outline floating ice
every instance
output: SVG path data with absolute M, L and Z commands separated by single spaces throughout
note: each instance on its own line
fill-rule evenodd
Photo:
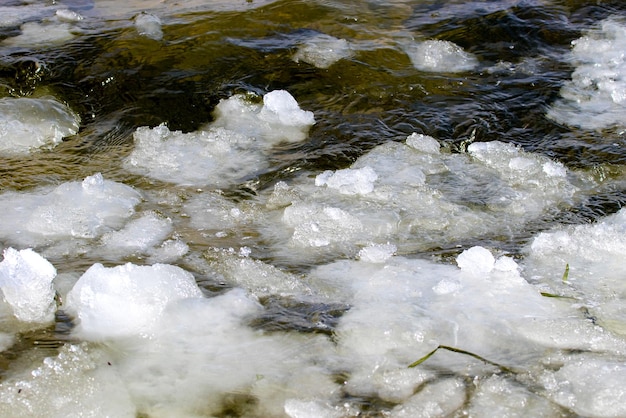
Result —
M 478 65 L 478 61 L 475 56 L 465 51 L 460 47 L 452 42 L 441 40 L 430 40 L 426 41 L 405 45 L 405 51 L 408 55 L 415 68 L 422 71 L 431 72 L 443 72 L 452 73 L 468 71 L 472 70 Z
M 474 275 L 481 274 L 485 274 L 490 272 L 493 270 L 495 263 L 495 259 L 489 250 L 482 247 L 476 246 L 462 252 L 456 259 L 458 266 L 464 271 Z
M 378 177 L 375 171 L 370 166 L 358 169 L 348 169 L 333 171 L 328 170 L 316 177 L 315 182 L 315 186 L 326 186 L 330 188 L 338 190 L 342 194 L 347 194 L 351 195 L 358 194 L 366 194 L 374 191 L 374 183 Z
M 79 128 L 80 122 L 79 116 L 66 106 L 54 99 L 49 97 L 42 98 L 0 98 L 0 153 L 11 154 L 24 154 L 34 149 L 46 146 L 55 146 L 65 137 L 76 134 Z
M 0 385 L 0 416 L 19 418 L 42 417 L 59 418 L 72 416 L 93 417 L 108 417 L 131 418 L 137 416 L 136 408 L 123 382 L 112 366 L 110 358 L 100 351 L 81 345 L 70 344 L 61 347 L 58 356 L 47 358 L 32 370 L 3 379 Z
M 250 102 L 241 94 L 220 102 L 215 111 L 216 120 L 203 130 L 190 133 L 171 131 L 164 124 L 153 128 L 139 127 L 134 134 L 135 148 L 124 164 L 129 171 L 164 181 L 185 185 L 226 187 L 243 180 L 247 176 L 259 173 L 267 167 L 267 153 L 273 145 L 283 141 L 299 141 L 305 138 L 310 127 L 314 122 L 313 114 L 300 109 L 296 101 L 288 92 L 280 90 L 268 93 L 263 97 L 264 102 L 263 106 Z
M 263 105 L 253 103 L 243 95 L 236 95 L 226 100 L 222 100 L 217 106 L 215 110 L 216 119 L 211 126 L 222 127 L 256 138 L 260 141 L 258 147 L 266 149 L 280 142 L 297 142 L 305 139 L 309 129 L 315 122 L 313 112 L 302 110 L 293 96 L 285 90 L 275 90 L 263 95 Z
M 19 245 L 36 247 L 56 243 L 61 243 L 70 239 L 94 239 L 109 231 L 121 228 L 126 220 L 134 213 L 134 208 L 141 200 L 141 195 L 131 187 L 104 179 L 100 173 L 85 178 L 82 182 L 69 182 L 52 189 L 45 189 L 27 193 L 15 192 L 4 192 L 0 201 L 0 209 L 3 215 L 0 221 L 0 236 L 9 242 L 14 242 Z
M 302 61 L 322 69 L 328 68 L 341 59 L 349 58 L 353 53 L 351 46 L 345 39 L 340 39 L 324 34 L 320 34 L 309 39 L 299 47 L 292 59 L 296 62 Z
M 0 264 L 0 290 L 5 302 L 11 306 L 14 315 L 19 321 L 41 323 L 52 321 L 54 317 L 55 308 L 55 291 L 52 286 L 52 282 L 56 275 L 56 269 L 45 259 L 35 252 L 29 249 L 18 251 L 12 248 L 4 249 L 4 259 Z
M 623 256 L 626 252 L 626 210 L 622 210 L 592 225 L 582 225 L 560 228 L 537 235 L 530 245 L 525 262 L 526 268 L 535 280 L 549 286 L 550 292 L 570 297 L 582 298 L 602 326 L 621 335 L 626 335 L 626 309 L 623 304 L 626 299 L 626 284 L 623 279 L 626 274 L 626 267 L 623 261 Z M 567 265 L 568 273 L 564 284 L 563 277 Z
M 602 22 L 600 29 L 592 32 L 572 42 L 573 48 L 571 54 L 571 59 L 576 67 L 571 80 L 565 83 L 560 92 L 562 97 L 547 112 L 547 117 L 560 123 L 585 129 L 600 129 L 614 127 L 624 127 L 626 118 L 626 58 L 622 52 L 626 45 L 626 26 L 622 23 L 609 19 Z
M 360 250 L 358 255 L 360 260 L 373 263 L 379 263 L 384 262 L 392 256 L 394 255 L 397 250 L 396 246 L 392 244 L 373 244 Z
M 276 255 L 293 260 L 332 256 L 355 256 L 359 249 L 372 243 L 394 242 L 400 251 L 411 251 L 493 233 L 508 234 L 520 229 L 526 223 L 573 201 L 576 188 L 569 182 L 566 167 L 541 156 L 527 153 L 512 145 L 500 142 L 474 143 L 469 146 L 467 154 L 452 154 L 441 151 L 436 140 L 428 136 L 413 134 L 408 137 L 405 144 L 392 142 L 380 145 L 361 157 L 349 168 L 320 173 L 312 183 L 310 176 L 297 179 L 292 186 L 279 182 L 266 200 L 268 209 L 275 209 L 283 227 L 277 229 L 275 216 L 259 217 L 258 222 L 270 222 L 267 227 L 261 226 L 262 233 L 275 243 Z
M 83 20 L 83 16 L 82 16 L 78 13 L 75 11 L 67 9 L 58 9 L 55 14 L 59 19 L 60 20 L 66 22 L 77 22 L 81 20 Z
M 345 302 L 352 306 L 340 319 L 334 333 L 339 355 L 343 355 L 343 370 L 351 370 L 344 387 L 353 396 L 376 396 L 402 404 L 393 411 L 400 416 L 414 416 L 421 410 L 455 408 L 466 400 L 464 386 L 449 381 L 451 392 L 444 396 L 436 383 L 428 383 L 419 396 L 413 397 L 414 390 L 429 380 L 428 376 L 420 376 L 419 369 L 409 371 L 414 378 L 404 384 L 389 385 L 391 376 L 410 373 L 405 367 L 441 344 L 458 347 L 510 366 L 521 365 L 530 354 L 540 357 L 544 350 L 527 337 L 527 329 L 519 329 L 522 324 L 545 319 L 569 321 L 572 310 L 555 305 L 553 300 L 541 296 L 538 290 L 524 280 L 517 269 L 492 270 L 479 275 L 469 276 L 461 269 L 424 260 L 392 256 L 380 264 L 366 261 L 341 261 L 317 267 L 311 274 L 312 278 L 334 284 Z M 439 367 L 465 369 L 468 359 L 456 354 L 447 356 L 439 353 L 427 360 Z M 465 253 L 464 257 L 468 263 L 484 263 L 486 248 Z M 431 395 L 436 392 L 442 395 L 436 403 Z M 494 264 L 491 256 L 490 265 Z
M 122 255 L 128 255 L 149 254 L 169 237 L 173 230 L 171 219 L 165 218 L 153 212 L 149 212 L 142 215 L 142 216 L 127 223 L 123 229 L 109 232 L 103 235 L 101 239 L 102 246 L 111 253 Z
M 3 45 L 15 47 L 49 46 L 51 47 L 55 45 L 62 44 L 73 39 L 75 35 L 73 32 L 73 27 L 67 22 L 48 21 L 43 23 L 37 22 L 27 22 L 20 26 L 21 33 L 17 36 L 7 38 L 2 41 Z
M 247 175 L 265 167 L 266 161 L 254 144 L 254 139 L 229 130 L 220 128 L 186 134 L 179 131 L 170 131 L 164 124 L 154 128 L 140 127 L 134 132 L 135 148 L 125 162 L 125 167 L 130 171 L 164 181 L 187 185 L 213 185 L 219 187 L 225 187 L 235 183 Z
M 156 16 L 152 14 L 146 13 L 142 13 L 135 17 L 134 21 L 135 27 L 139 35 L 158 41 L 160 41 L 163 37 L 162 24 L 160 19 Z
M 192 275 L 179 267 L 163 264 L 158 264 L 151 266 L 137 266 L 129 263 L 124 265 L 111 268 L 107 268 L 99 264 L 95 264 L 84 273 L 68 294 L 64 308 L 77 318 L 78 323 L 75 332 L 83 338 L 91 340 L 137 336 L 154 332 L 153 328 L 168 305 L 181 299 L 202 297 L 202 293 L 196 284 Z

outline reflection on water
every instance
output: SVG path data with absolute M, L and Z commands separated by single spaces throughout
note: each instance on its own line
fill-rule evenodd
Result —
M 626 6 L 621 2 L 548 0 L 446 1 L 250 1 L 63 0 L 40 3 L 9 1 L 0 6 L 0 208 L 0 248 L 34 249 L 56 267 L 55 287 L 60 298 L 55 323 L 34 324 L 13 319 L 10 303 L 0 305 L 0 411 L 31 417 L 54 408 L 36 398 L 73 399 L 70 389 L 84 386 L 87 393 L 72 411 L 104 411 L 115 416 L 370 416 L 509 415 L 624 415 L 621 399 L 596 406 L 585 392 L 586 363 L 606 368 L 600 377 L 618 387 L 624 383 L 614 367 L 624 356 L 623 289 L 617 279 L 624 224 L 620 210 L 626 198 L 624 108 L 626 69 L 623 57 Z M 192 273 L 203 294 L 171 302 L 169 293 L 156 287 L 120 291 L 95 282 L 82 284 L 88 295 L 64 300 L 78 279 L 95 263 L 104 281 L 118 279 L 119 271 L 106 269 L 129 262 L 147 266 L 170 263 Z M 439 345 L 454 345 L 529 372 L 508 374 L 454 353 L 438 353 L 421 368 L 404 368 Z M 130 322 L 148 314 L 156 329 L 137 319 L 135 338 L 121 338 L 105 325 L 87 331 L 74 317 L 82 314 Z M 457 255 L 478 244 L 494 253 L 473 252 L 468 268 L 454 266 Z M 10 277 L 28 262 L 3 270 L 0 285 L 8 293 Z M 136 290 L 154 310 L 132 309 Z M 166 280 L 173 288 L 188 279 L 173 273 Z M 601 291 L 588 284 L 590 276 L 603 277 Z M 564 265 L 571 265 L 571 281 L 561 280 Z M 597 222 L 596 230 L 576 227 Z M 594 244 L 586 255 L 584 240 Z

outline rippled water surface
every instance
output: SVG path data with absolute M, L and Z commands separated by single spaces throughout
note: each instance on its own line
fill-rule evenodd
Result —
M 622 257 L 626 222 L 621 208 L 626 198 L 626 5 L 621 1 L 547 0 L 237 1 L 61 0 L 52 2 L 6 1 L 0 3 L 0 178 L 0 249 L 33 249 L 56 268 L 54 314 L 46 320 L 21 320 L 8 296 L 19 285 L 23 263 L 3 270 L 0 283 L 5 296 L 0 314 L 0 413 L 4 416 L 62 416 L 129 416 L 624 416 L 623 367 L 626 343 Z M 182 267 L 178 272 L 140 272 L 139 266 Z M 40 134 L 43 142 L 20 148 L 17 137 L 27 141 Z M 276 97 L 279 110 L 270 121 L 270 97 Z M 418 367 L 407 365 L 443 346 Z M 30 110 L 23 99 L 35 99 L 39 110 Z M 114 283 L 122 275 L 137 284 Z

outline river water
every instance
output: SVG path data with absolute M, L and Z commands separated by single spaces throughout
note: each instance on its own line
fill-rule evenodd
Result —
M 238 1 L 102 0 L 2 1 L 0 8 L 0 247 L 5 252 L 0 267 L 0 417 L 304 417 L 575 416 L 617 417 L 626 415 L 626 266 L 626 211 L 620 210 L 626 199 L 626 5 L 622 1 L 544 0 Z

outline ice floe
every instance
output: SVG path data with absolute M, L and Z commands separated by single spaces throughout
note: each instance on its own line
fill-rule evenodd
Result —
M 263 98 L 263 104 L 254 103 L 243 95 L 236 95 L 219 103 L 215 111 L 216 120 L 202 130 L 188 133 L 177 131 L 170 131 L 164 124 L 154 128 L 142 127 L 134 132 L 135 148 L 125 162 L 125 166 L 129 171 L 164 181 L 184 185 L 226 187 L 259 173 L 268 166 L 267 154 L 274 145 L 283 142 L 296 142 L 304 140 L 309 129 L 315 122 L 313 114 L 300 108 L 295 99 L 286 91 L 278 90 L 267 93 Z
M 422 135 L 411 134 L 404 143 L 392 142 L 378 146 L 359 158 L 349 168 L 319 173 L 313 181 L 305 176 L 292 184 L 280 182 L 275 185 L 273 192 L 264 202 L 274 215 L 259 219 L 260 229 L 267 237 L 276 242 L 277 254 L 295 260 L 301 258 L 309 260 L 328 254 L 355 256 L 359 249 L 372 243 L 393 242 L 401 252 L 496 233 L 512 234 L 521 229 L 525 223 L 555 211 L 559 206 L 573 203 L 578 188 L 569 180 L 576 178 L 563 165 L 538 155 L 527 153 L 513 145 L 496 141 L 470 144 L 466 154 L 457 154 L 441 151 L 436 139 Z
M 448 73 L 455 73 L 473 70 L 478 64 L 478 59 L 472 54 L 465 51 L 459 46 L 449 41 L 441 40 L 428 40 L 419 42 L 408 43 L 403 46 L 413 65 L 419 70 L 427 72 Z
M 41 98 L 0 98 L 0 153 L 15 155 L 25 154 L 40 147 L 53 147 L 61 142 L 63 138 L 77 133 L 80 125 L 80 117 L 65 105 L 50 96 Z
M 561 98 L 554 103 L 547 113 L 547 117 L 560 123 L 585 129 L 599 129 L 615 127 L 623 128 L 626 115 L 626 58 L 622 52 L 626 44 L 626 25 L 610 18 L 602 22 L 599 29 L 591 31 L 584 36 L 572 42 L 571 60 L 575 68 L 570 81 L 566 81 L 560 92 Z
M 0 224 L 0 235 L 4 241 L 22 247 L 36 247 L 56 246 L 62 253 L 64 248 L 75 252 L 81 240 L 94 240 L 106 233 L 121 228 L 135 212 L 135 207 L 141 200 L 141 194 L 129 186 L 104 179 L 99 173 L 78 181 L 64 183 L 58 186 L 25 192 L 6 192 L 1 195 L 0 208 L 3 214 Z
M 320 34 L 308 39 L 302 44 L 298 48 L 293 57 L 294 62 L 305 62 L 319 68 L 324 69 L 328 68 L 339 60 L 351 57 L 354 53 L 350 44 L 346 39 L 339 39 L 329 35 Z

